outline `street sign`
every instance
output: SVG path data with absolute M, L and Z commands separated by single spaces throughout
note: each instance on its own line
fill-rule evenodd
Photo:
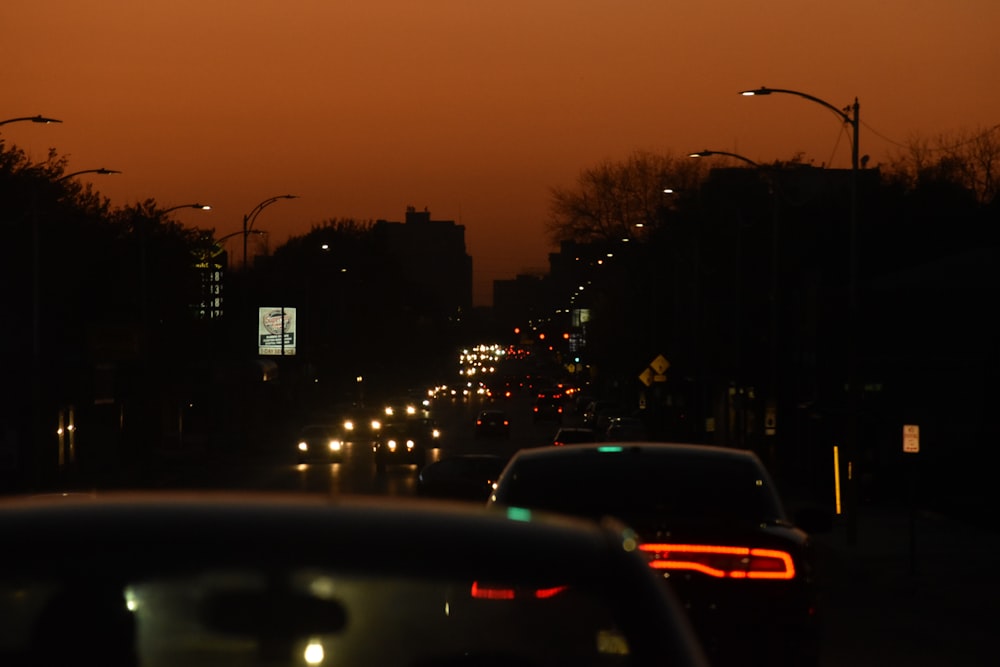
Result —
M 903 425 L 903 451 L 906 453 L 919 453 L 919 425 Z
M 663 376 L 670 365 L 667 359 L 663 355 L 659 355 L 651 362 L 650 367 L 659 376 Z

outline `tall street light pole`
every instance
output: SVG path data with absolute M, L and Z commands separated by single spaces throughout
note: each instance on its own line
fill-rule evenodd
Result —
M 43 453 L 41 449 L 44 442 L 45 430 L 42 423 L 41 400 L 41 380 L 42 373 L 41 362 L 40 305 L 40 236 L 37 207 L 33 201 L 32 208 L 32 366 L 32 439 L 34 447 L 32 454 L 32 474 L 37 476 L 39 472 L 39 460 Z M 57 178 L 54 182 L 61 182 L 78 175 L 91 173 L 100 174 L 116 174 L 121 172 L 104 168 L 75 171 Z M 45 122 L 43 119 L 35 122 Z
M 765 419 L 765 436 L 769 443 L 768 452 L 769 464 L 774 466 L 776 462 L 775 440 L 777 432 L 777 365 L 778 315 L 778 258 L 779 218 L 777 200 L 780 190 L 774 178 L 764 171 L 770 186 L 772 201 L 771 257 L 769 295 L 769 381 Z M 701 151 L 689 154 L 689 157 L 696 158 L 723 156 L 734 158 L 760 170 L 763 166 L 748 157 L 732 152 L 706 149 Z
M 858 271 L 859 267 L 858 246 L 858 192 L 859 170 L 859 103 L 856 96 L 853 104 L 841 109 L 819 98 L 800 91 L 761 87 L 757 89 L 741 91 L 742 96 L 757 96 L 778 93 L 798 96 L 818 104 L 832 111 L 852 128 L 849 247 L 848 303 L 848 349 L 847 353 L 848 379 L 847 436 L 845 442 L 845 450 L 848 466 L 845 510 L 848 542 L 854 544 L 857 538 L 857 475 L 854 467 L 858 453 L 858 415 L 861 393 L 858 371 Z
M 247 268 L 247 240 L 257 216 L 267 207 L 282 199 L 293 199 L 298 197 L 295 195 L 288 194 L 271 197 L 260 202 L 249 212 L 243 216 L 243 226 L 242 230 L 243 240 L 243 268 L 245 272 Z

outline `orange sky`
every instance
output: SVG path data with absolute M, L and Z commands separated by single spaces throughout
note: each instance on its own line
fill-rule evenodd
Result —
M 107 167 L 123 174 L 91 177 L 96 188 L 116 206 L 152 198 L 164 207 L 197 202 L 211 203 L 212 212 L 176 211 L 177 220 L 224 234 L 241 230 L 243 215 L 271 196 L 291 193 L 301 197 L 267 207 L 254 226 L 269 231 L 272 247 L 330 218 L 403 220 L 408 205 L 463 224 L 473 261 L 476 305 L 491 303 L 492 281 L 546 268 L 550 248 L 544 232 L 551 186 L 572 186 L 581 169 L 643 149 L 682 154 L 706 148 L 739 153 L 761 162 L 789 158 L 799 151 L 816 164 L 849 168 L 850 135 L 830 110 L 792 95 L 743 99 L 737 91 L 762 86 L 803 91 L 839 107 L 860 99 L 861 149 L 874 167 L 907 139 L 986 129 L 1000 122 L 1000 0 L 801 0 L 672 2 L 665 0 L 102 0 L 1 0 L 0 9 L 0 120 L 43 113 L 62 120 L 62 125 L 7 124 L 0 128 L 3 138 L 41 160 L 50 147 L 68 156 L 70 170 Z

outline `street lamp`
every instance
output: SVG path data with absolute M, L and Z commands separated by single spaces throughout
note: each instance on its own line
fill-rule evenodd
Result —
M 282 199 L 293 199 L 298 197 L 294 195 L 287 194 L 278 196 L 271 197 L 260 202 L 249 212 L 243 216 L 243 226 L 242 230 L 243 240 L 243 264 L 244 272 L 247 268 L 247 243 L 248 235 L 252 232 L 252 228 L 255 220 L 264 208 L 271 205 Z
M 64 175 L 59 178 L 55 179 L 55 182 L 60 182 L 79 175 L 90 173 L 105 175 L 122 173 L 121 171 L 102 168 L 95 169 L 87 169 L 74 172 Z
M 688 156 L 692 158 L 698 158 L 716 156 L 728 156 L 742 161 L 756 167 L 760 166 L 758 163 L 742 155 L 725 151 L 711 150 L 706 150 L 690 153 Z
M 173 211 L 178 210 L 184 208 L 190 208 L 202 210 L 211 210 L 211 206 L 198 203 L 191 204 L 178 205 L 167 208 L 160 213 L 164 215 Z
M 40 331 L 40 235 L 38 217 L 36 206 L 33 201 L 32 208 L 32 364 L 33 368 L 32 389 L 32 404 L 33 408 L 32 427 L 34 431 L 32 435 L 37 447 L 42 440 L 40 405 L 41 395 L 41 354 Z M 79 175 L 88 173 L 103 174 L 115 174 L 121 172 L 104 168 L 82 170 L 69 173 L 58 178 L 53 182 L 60 182 Z M 42 119 L 33 122 L 61 122 L 50 120 Z M 38 456 L 37 449 L 34 455 Z
M 42 124 L 61 123 L 62 121 L 57 119 L 45 117 L 37 114 L 36 116 L 12 118 L 4 120 L 0 120 L 0 126 L 10 123 L 19 122 L 30 122 Z
M 779 232 L 777 198 L 781 191 L 772 175 L 767 173 L 758 162 L 740 154 L 726 151 L 704 150 L 688 154 L 692 158 L 699 158 L 715 156 L 724 156 L 734 158 L 761 170 L 769 182 L 772 198 L 771 260 L 769 306 L 769 327 L 770 331 L 769 350 L 769 383 L 765 419 L 765 436 L 772 436 L 768 454 L 769 464 L 775 465 L 774 437 L 776 432 L 777 389 L 778 279 L 778 240 Z
M 769 95 L 773 93 L 789 94 L 804 98 L 831 110 L 845 123 L 849 124 L 852 130 L 849 247 L 848 306 L 848 350 L 847 357 L 848 389 L 847 434 L 845 445 L 850 473 L 847 477 L 846 513 L 848 540 L 850 544 L 855 543 L 857 530 L 856 508 L 857 504 L 856 471 L 852 470 L 857 458 L 858 414 L 861 392 L 858 376 L 858 268 L 859 264 L 858 249 L 858 191 L 859 169 L 859 103 L 856 96 L 852 105 L 841 109 L 817 97 L 796 90 L 761 88 L 741 91 L 742 96 Z

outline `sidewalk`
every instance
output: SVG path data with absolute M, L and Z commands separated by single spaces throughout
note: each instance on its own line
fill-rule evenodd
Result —
M 857 536 L 849 545 L 843 517 L 837 517 L 833 532 L 815 537 L 822 557 L 826 586 L 827 610 L 823 667 L 904 665 L 911 667 L 926 665 L 957 667 L 998 664 L 996 626 L 1000 618 L 1000 579 L 996 566 L 1000 555 L 1000 533 L 995 526 L 977 526 L 934 513 L 897 506 L 861 507 L 857 517 Z

